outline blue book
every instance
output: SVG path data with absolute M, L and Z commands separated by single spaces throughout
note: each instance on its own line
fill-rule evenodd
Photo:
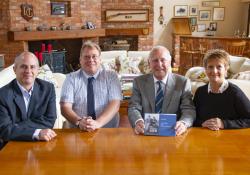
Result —
M 145 113 L 144 121 L 145 123 L 145 130 L 144 135 L 150 135 L 169 136 L 175 136 L 175 128 L 174 130 L 176 123 L 176 114 L 165 114 L 149 113 Z

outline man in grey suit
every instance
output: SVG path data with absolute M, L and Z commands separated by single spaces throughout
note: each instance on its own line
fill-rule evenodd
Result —
M 140 76 L 134 79 L 132 96 L 129 104 L 128 115 L 130 123 L 134 129 L 136 134 L 143 134 L 145 126 L 144 123 L 144 113 L 172 113 L 177 114 L 177 118 L 178 120 L 175 127 L 176 135 L 180 135 L 186 131 L 188 127 L 192 126 L 194 120 L 196 115 L 194 106 L 192 101 L 191 86 L 189 80 L 184 77 L 180 75 L 174 74 L 169 71 L 171 67 L 171 57 L 169 51 L 165 47 L 161 46 L 155 46 L 151 51 L 149 55 L 149 65 L 152 73 Z M 160 93 L 158 89 L 161 89 L 162 95 L 160 102 L 158 103 L 159 100 L 157 99 Z

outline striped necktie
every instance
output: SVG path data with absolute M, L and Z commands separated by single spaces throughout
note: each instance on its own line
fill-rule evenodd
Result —
M 161 113 L 162 111 L 163 98 L 164 98 L 163 90 L 161 85 L 161 81 L 157 81 L 158 87 L 156 95 L 155 104 L 155 113 Z
M 95 120 L 96 119 L 95 108 L 95 101 L 94 97 L 93 84 L 94 77 L 90 77 L 89 79 L 88 77 L 87 93 L 87 115 L 93 117 L 91 118 Z

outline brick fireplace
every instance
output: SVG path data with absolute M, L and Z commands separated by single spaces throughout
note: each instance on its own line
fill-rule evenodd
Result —
M 31 45 L 33 41 L 41 42 L 45 40 L 54 43 L 59 41 L 56 40 L 65 40 L 62 42 L 70 43 L 72 39 L 77 39 L 77 45 L 79 45 L 79 41 L 84 41 L 88 39 L 98 42 L 102 40 L 102 37 L 106 37 L 115 36 L 113 37 L 125 36 L 130 37 L 135 35 L 137 45 L 137 50 L 150 50 L 153 44 L 153 0 L 149 0 L 145 1 L 141 0 L 125 0 L 121 1 L 105 0 L 59 0 L 70 4 L 70 15 L 68 16 L 59 15 L 55 16 L 51 15 L 51 1 L 57 1 L 55 0 L 28 0 L 24 1 L 20 0 L 4 0 L 0 2 L 0 54 L 5 54 L 5 66 L 11 65 L 16 55 L 25 50 L 31 50 L 35 49 Z M 105 22 L 105 11 L 108 9 L 149 9 L 149 21 L 143 22 Z M 34 16 L 30 21 L 26 21 L 21 15 L 21 10 L 20 5 L 26 3 L 27 3 L 33 6 Z M 38 31 L 41 33 L 35 33 L 38 26 L 43 25 L 48 27 L 55 26 L 58 28 L 63 24 L 72 26 L 70 31 Z M 100 33 L 96 34 L 95 30 L 91 32 L 80 29 L 87 21 L 91 21 L 95 25 L 97 29 L 104 30 Z M 32 31 L 25 31 L 23 30 L 28 27 Z M 80 35 L 76 34 L 78 30 L 81 34 Z M 66 36 L 63 32 L 69 33 Z M 9 38 L 7 37 L 7 33 L 9 33 Z M 26 35 L 31 37 L 25 38 Z M 71 43 L 69 46 L 75 45 Z M 22 32 L 24 33 L 17 33 Z

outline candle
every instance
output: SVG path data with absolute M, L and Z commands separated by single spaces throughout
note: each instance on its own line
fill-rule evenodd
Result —
M 42 52 L 39 53 L 39 58 L 38 58 L 41 65 L 42 65 L 43 59 Z
M 52 50 L 52 44 L 48 44 L 47 49 L 50 54 Z
M 46 44 L 42 43 L 41 48 L 41 52 L 44 52 L 45 50 L 45 45 Z
M 38 51 L 33 52 L 35 53 L 35 55 L 37 58 L 38 60 L 39 56 Z

